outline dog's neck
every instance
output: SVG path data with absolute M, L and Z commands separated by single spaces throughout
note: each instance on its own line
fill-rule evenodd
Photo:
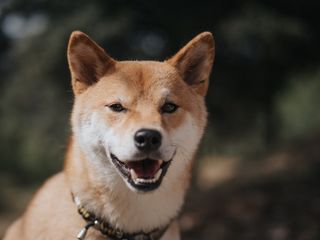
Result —
M 87 154 L 86 156 L 77 143 L 73 140 L 70 144 L 66 159 L 65 171 L 70 185 L 70 190 L 80 199 L 82 204 L 90 211 L 101 218 L 106 220 L 116 228 L 121 229 L 126 232 L 150 231 L 157 228 L 166 226 L 178 213 L 183 203 L 185 193 L 189 183 L 189 174 L 185 174 L 178 177 L 176 182 L 167 182 L 165 178 L 160 187 L 154 191 L 149 193 L 137 193 L 130 190 L 111 164 L 107 158 L 105 164 L 110 164 L 109 168 L 103 167 L 93 163 L 95 159 L 89 159 Z

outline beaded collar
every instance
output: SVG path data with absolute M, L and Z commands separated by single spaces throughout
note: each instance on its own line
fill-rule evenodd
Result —
M 107 222 L 97 217 L 93 214 L 86 210 L 81 204 L 77 197 L 73 197 L 75 203 L 77 204 L 78 212 L 86 222 L 86 224 L 80 231 L 77 236 L 77 240 L 84 240 L 86 236 L 88 230 L 92 227 L 101 232 L 107 239 L 116 240 L 159 240 L 163 235 L 166 231 L 168 229 L 169 225 L 162 228 L 157 228 L 151 231 L 147 232 L 142 231 L 134 233 L 127 233 L 119 229 L 113 227 Z

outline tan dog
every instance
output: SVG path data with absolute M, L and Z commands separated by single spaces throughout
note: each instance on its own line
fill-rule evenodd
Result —
M 75 100 L 72 115 L 72 128 L 73 132 L 67 152 L 64 171 L 50 178 L 38 192 L 22 217 L 10 227 L 4 239 L 9 240 L 61 240 L 84 239 L 88 240 L 109 239 L 128 239 L 132 240 L 147 239 L 175 240 L 180 239 L 179 229 L 175 220 L 182 206 L 190 178 L 193 158 L 207 122 L 207 115 L 204 99 L 208 87 L 209 77 L 214 57 L 214 42 L 211 33 L 205 32 L 197 36 L 171 58 L 165 62 L 147 61 L 116 61 L 110 57 L 84 33 L 74 31 L 70 38 L 68 49 L 68 58 Z

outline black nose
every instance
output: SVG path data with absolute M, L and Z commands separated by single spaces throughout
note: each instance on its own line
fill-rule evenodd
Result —
M 138 131 L 137 131 L 134 137 L 135 144 L 137 148 L 141 151 L 145 152 L 149 152 L 157 150 L 161 145 L 162 137 L 159 131 L 148 129 L 142 129 Z

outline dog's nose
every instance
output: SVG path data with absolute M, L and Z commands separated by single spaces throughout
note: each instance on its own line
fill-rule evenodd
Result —
M 159 131 L 154 130 L 150 129 L 141 129 L 136 132 L 134 138 L 135 144 L 138 149 L 143 152 L 151 152 L 157 150 L 161 145 L 162 137 Z

